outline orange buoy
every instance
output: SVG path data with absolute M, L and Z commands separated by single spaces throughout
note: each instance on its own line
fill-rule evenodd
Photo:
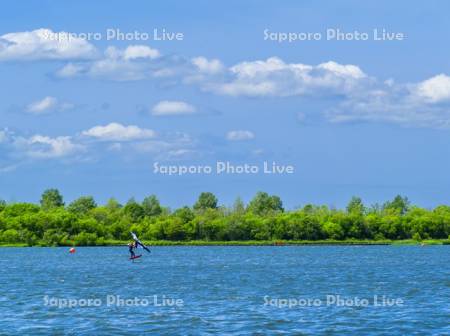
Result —
M 75 248 L 73 247 L 69 249 L 69 253 L 73 254 L 74 253 L 76 252 Z

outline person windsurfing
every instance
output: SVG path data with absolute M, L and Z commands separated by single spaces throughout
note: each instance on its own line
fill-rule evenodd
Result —
M 130 232 L 134 241 L 134 245 L 136 249 L 137 248 L 140 246 L 149 253 L 150 253 L 150 252 L 149 248 L 142 243 L 138 238 L 134 232 Z
M 134 250 L 136 247 L 135 241 L 134 241 L 128 244 L 130 254 L 130 258 L 135 258 L 136 256 Z

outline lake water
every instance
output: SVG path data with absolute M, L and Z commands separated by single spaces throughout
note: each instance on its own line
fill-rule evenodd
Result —
M 193 335 L 222 334 L 234 335 L 282 334 L 347 335 L 450 335 L 450 246 L 362 246 L 287 247 L 155 247 L 136 262 L 129 261 L 126 247 L 95 247 L 77 248 L 76 254 L 70 255 L 67 248 L 0 248 L 0 335 L 18 334 L 31 335 L 64 334 L 73 335 L 109 335 L 142 334 Z

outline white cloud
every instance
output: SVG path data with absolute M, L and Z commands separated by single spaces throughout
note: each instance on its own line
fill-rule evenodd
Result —
M 148 139 L 156 137 L 156 132 L 152 130 L 148 129 L 143 129 L 133 125 L 129 126 L 125 126 L 118 123 L 111 123 L 105 126 L 96 126 L 86 131 L 82 131 L 82 135 L 95 138 L 99 140 L 108 141 L 126 141 Z
M 10 33 L 0 36 L 0 60 L 38 60 L 53 59 L 57 60 L 78 59 L 87 59 L 92 58 L 96 55 L 96 51 L 95 47 L 85 40 L 72 36 L 66 32 L 60 32 L 56 33 L 48 29 L 39 29 L 31 31 L 19 32 Z
M 56 98 L 51 96 L 48 96 L 40 100 L 32 103 L 27 106 L 25 110 L 29 113 L 37 115 L 45 114 L 57 111 L 61 111 L 73 108 L 73 104 L 61 102 Z
M 67 78 L 79 76 L 85 76 L 117 81 L 133 81 L 149 79 L 165 80 L 188 83 L 201 83 L 225 73 L 226 69 L 220 60 L 216 59 L 208 59 L 204 57 L 195 57 L 191 59 L 176 55 L 164 56 L 158 50 L 145 45 L 132 45 L 123 49 L 112 46 L 108 47 L 104 52 L 103 57 L 87 62 L 69 63 L 55 73 L 58 77 Z
M 354 65 L 343 65 L 333 62 L 322 63 L 316 66 L 307 65 L 299 63 L 286 63 L 275 56 L 264 61 L 243 62 L 234 66 L 229 69 L 232 75 L 232 79 L 227 82 L 209 85 L 208 89 L 220 94 L 236 96 L 276 96 L 280 97 L 293 96 L 318 95 L 326 94 L 329 95 L 352 95 L 356 91 L 362 88 L 369 80 L 366 74 L 358 67 Z
M 77 64 L 69 63 L 59 70 L 56 73 L 57 76 L 63 78 L 67 78 L 74 77 L 81 74 L 84 70 L 84 67 L 81 65 Z
M 424 127 L 442 129 L 446 129 L 450 128 L 450 109 L 448 105 L 437 104 L 444 100 L 441 94 L 439 100 L 423 95 L 418 93 L 417 88 L 422 84 L 416 85 L 410 84 L 406 85 L 402 85 L 390 83 L 385 83 L 385 87 L 381 86 L 377 89 L 369 91 L 364 95 L 347 99 L 342 102 L 335 108 L 329 109 L 325 114 L 328 121 L 335 123 L 355 122 L 359 121 L 366 122 L 375 122 L 390 123 L 408 127 Z
M 62 77 L 71 77 L 79 75 L 122 81 L 151 79 L 164 80 L 198 86 L 204 90 L 213 92 L 221 95 L 263 97 L 311 96 L 334 95 L 353 96 L 370 84 L 374 80 L 369 77 L 356 65 L 345 65 L 330 61 L 316 65 L 310 65 L 299 63 L 287 63 L 275 56 L 264 60 L 241 62 L 227 69 L 219 59 L 208 59 L 202 56 L 187 59 L 179 56 L 162 56 L 158 50 L 142 45 L 133 45 L 123 49 L 109 47 L 105 50 L 103 58 L 91 62 L 77 63 L 71 63 L 59 70 L 57 74 Z
M 159 51 L 138 44 L 122 49 L 111 47 L 106 50 L 103 58 L 87 62 L 70 63 L 57 73 L 64 78 L 80 75 L 115 80 L 141 80 L 152 79 L 163 85 L 185 84 L 197 86 L 203 90 L 220 95 L 240 97 L 304 97 L 310 99 L 325 99 L 323 103 L 333 103 L 337 106 L 325 110 L 324 117 L 331 122 L 353 122 L 358 121 L 395 123 L 400 125 L 441 128 L 450 128 L 450 76 L 441 74 L 420 82 L 399 84 L 391 79 L 384 81 L 366 75 L 358 65 L 342 64 L 332 61 L 314 65 L 299 63 L 288 63 L 277 57 L 271 57 L 265 60 L 244 61 L 227 68 L 217 59 L 208 59 L 202 56 L 189 59 L 179 56 L 161 56 Z M 170 115 L 194 113 L 196 108 L 183 102 L 165 101 L 153 106 L 152 115 Z
M 14 144 L 24 151 L 27 156 L 40 159 L 47 158 L 59 158 L 68 156 L 80 151 L 84 150 L 84 146 L 74 143 L 71 137 L 67 136 L 62 136 L 54 138 L 40 135 L 35 135 L 29 138 L 25 138 L 21 137 L 14 140 Z
M 31 113 L 38 114 L 44 113 L 54 108 L 57 104 L 57 99 L 54 97 L 48 96 L 39 101 L 34 102 L 28 105 L 26 110 Z
M 203 57 L 196 57 L 191 60 L 192 64 L 194 64 L 200 72 L 205 73 L 212 74 L 216 74 L 221 72 L 225 70 L 224 66 L 220 60 L 216 59 L 208 60 L 207 58 Z
M 160 52 L 158 50 L 150 48 L 150 47 L 142 45 L 131 45 L 133 46 L 128 46 L 123 52 L 123 56 L 122 54 L 123 59 L 128 60 L 139 59 L 143 59 L 147 58 L 152 59 L 158 58 L 160 56 Z
M 250 140 L 254 138 L 255 137 L 253 133 L 247 130 L 235 130 L 227 133 L 226 138 L 231 141 L 239 141 Z
M 112 46 L 107 48 L 104 53 L 104 57 L 100 59 L 91 62 L 69 63 L 59 70 L 56 75 L 63 78 L 67 78 L 85 75 L 96 78 L 101 78 L 120 81 L 127 81 L 142 80 L 154 76 L 156 71 L 159 71 L 163 63 L 159 62 L 160 52 L 145 45 L 133 45 L 123 49 L 117 48 Z
M 105 126 L 97 126 L 74 136 L 63 136 L 53 137 L 37 134 L 30 137 L 16 134 L 5 129 L 0 131 L 0 144 L 2 156 L 0 160 L 0 172 L 6 172 L 9 168 L 14 169 L 20 165 L 34 162 L 36 160 L 50 159 L 65 162 L 81 161 L 86 162 L 93 159 L 97 160 L 107 156 L 113 151 L 118 155 L 122 155 L 127 159 L 134 157 L 142 158 L 142 153 L 147 153 L 146 157 L 151 157 L 155 160 L 182 160 L 201 155 L 196 149 L 196 143 L 188 134 L 176 132 L 159 134 L 156 139 L 154 131 L 133 126 L 124 126 L 116 123 L 112 123 Z M 90 141 L 91 137 L 101 141 Z
M 183 115 L 187 115 L 196 113 L 196 109 L 194 106 L 182 101 L 169 101 L 161 101 L 155 105 L 152 109 L 152 115 L 157 116 L 164 116 Z
M 366 75 L 358 66 L 352 65 L 342 65 L 332 61 L 328 61 L 330 62 L 323 63 L 318 65 L 317 68 L 319 69 L 323 69 L 330 72 L 332 74 L 336 76 L 338 76 L 356 79 L 361 79 L 366 77 Z
M 139 153 L 147 153 L 153 156 L 155 160 L 167 161 L 168 160 L 179 160 L 190 159 L 200 156 L 200 152 L 196 149 L 196 143 L 189 135 L 182 133 L 177 133 L 173 134 L 166 134 L 162 139 L 156 140 L 150 140 L 139 142 L 132 144 L 132 148 Z
M 450 100 L 450 77 L 444 74 L 441 74 L 421 82 L 416 86 L 415 93 L 418 97 L 422 98 L 428 102 L 435 103 L 444 102 Z

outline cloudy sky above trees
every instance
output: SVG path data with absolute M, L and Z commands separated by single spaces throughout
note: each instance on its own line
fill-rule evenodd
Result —
M 191 203 L 201 191 L 213 191 L 223 203 L 231 203 L 236 196 L 248 199 L 260 189 L 280 195 L 290 208 L 310 202 L 341 206 L 353 195 L 360 195 L 369 203 L 386 200 L 399 193 L 407 195 L 416 203 L 427 206 L 445 202 L 449 195 L 450 76 L 449 47 L 445 43 L 449 29 L 445 14 L 449 7 L 444 1 L 407 8 L 391 3 L 364 4 L 346 0 L 339 5 L 288 1 L 281 7 L 274 0 L 262 8 L 256 1 L 216 4 L 201 1 L 194 4 L 167 2 L 156 4 L 137 0 L 133 5 L 112 1 L 108 7 L 82 0 L 68 6 L 44 1 L 25 5 L 2 3 L 2 12 L 9 14 L 0 23 L 0 199 L 34 201 L 46 187 L 58 187 L 70 199 L 88 193 L 103 201 L 111 196 L 140 198 L 151 193 L 159 195 L 165 204 L 176 206 Z M 265 161 L 295 166 L 295 174 L 282 176 L 198 176 L 171 177 L 152 174 L 152 165 L 156 160 L 162 164 L 213 165 L 217 161 L 260 164 Z M 336 27 L 345 32 L 372 32 L 374 28 L 405 33 L 404 41 L 299 41 L 291 43 L 264 40 L 264 32 L 322 32 Z M 144 32 L 154 38 L 154 30 L 183 34 L 182 41 L 129 40 L 105 39 L 107 29 Z M 78 36 L 89 33 L 102 34 L 101 38 L 87 40 Z

